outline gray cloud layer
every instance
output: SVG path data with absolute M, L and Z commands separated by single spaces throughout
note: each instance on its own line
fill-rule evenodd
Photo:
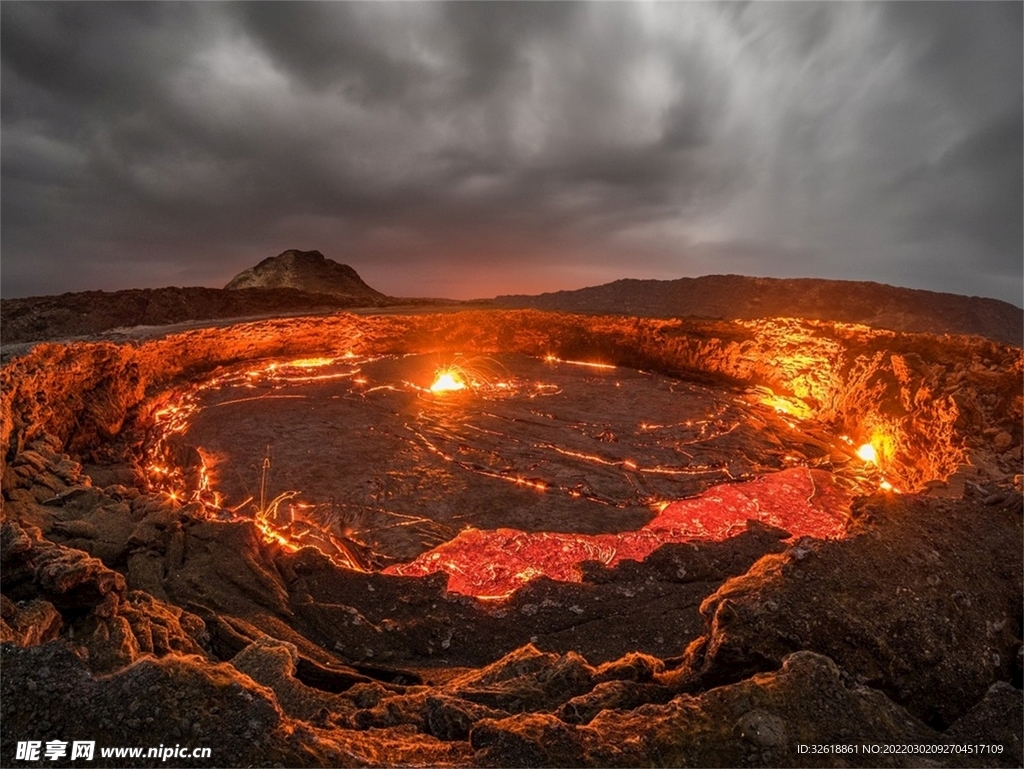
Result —
M 49 3 L 8 1 L 0 5 L 2 291 L 7 296 L 134 286 L 221 284 L 242 268 L 290 247 L 313 248 L 356 267 L 373 286 L 396 295 L 482 296 L 577 287 L 622 277 L 670 278 L 716 272 L 864 279 L 1022 301 L 1022 137 L 1024 129 L 1021 3 L 298 3 Z

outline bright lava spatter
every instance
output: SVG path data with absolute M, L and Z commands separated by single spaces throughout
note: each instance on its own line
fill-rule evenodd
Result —
M 828 471 L 794 467 L 749 481 L 713 486 L 698 497 L 652 504 L 658 515 L 640 530 L 591 535 L 567 533 L 469 529 L 407 563 L 389 566 L 384 572 L 404 576 L 422 576 L 439 571 L 449 574 L 448 590 L 487 599 L 502 599 L 539 575 L 572 582 L 581 580 L 580 564 L 591 559 L 610 567 L 624 560 L 641 560 L 665 543 L 723 539 L 741 533 L 750 519 L 797 534 L 822 538 L 842 536 L 851 496 Z M 230 509 L 222 507 L 222 498 L 215 488 L 214 458 L 200 449 L 198 465 L 187 469 L 175 462 L 175 439 L 183 435 L 200 409 L 199 397 L 203 392 L 229 387 L 253 388 L 258 380 L 280 386 L 345 378 L 362 385 L 359 366 L 371 360 L 349 356 L 280 361 L 215 376 L 179 396 L 154 413 L 156 438 L 148 451 L 151 488 L 180 503 L 197 503 L 211 519 L 252 521 L 264 540 L 290 551 L 313 545 L 343 568 L 366 570 L 367 563 L 354 544 L 325 530 L 311 513 L 312 506 L 295 500 L 299 492 L 287 490 L 271 499 L 248 500 Z M 482 388 L 482 382 L 468 377 L 464 368 L 454 365 L 438 369 L 429 388 L 406 382 L 402 385 L 434 395 Z M 800 419 L 799 403 L 770 394 L 761 400 L 781 413 Z M 489 391 L 505 396 L 522 384 L 503 379 L 485 382 Z M 548 355 L 546 361 L 613 371 L 614 367 L 600 362 L 566 361 Z M 543 492 L 546 482 L 515 476 L 502 479 Z M 866 463 L 877 465 L 878 456 L 871 444 L 864 444 L 856 453 Z M 634 472 L 659 472 L 659 468 L 641 468 L 627 459 L 622 467 Z M 879 486 L 885 491 L 893 488 L 883 478 Z M 292 397 L 286 394 L 263 395 L 259 398 Z M 640 431 L 659 427 L 641 423 Z M 544 392 L 545 384 L 536 383 L 536 392 Z
M 857 450 L 857 456 L 865 462 L 870 464 L 877 465 L 878 463 L 878 455 L 876 450 L 872 444 L 867 443 L 860 446 Z
M 438 374 L 434 382 L 429 389 L 432 392 L 449 392 L 460 391 L 466 389 L 466 385 L 455 372 L 441 370 Z

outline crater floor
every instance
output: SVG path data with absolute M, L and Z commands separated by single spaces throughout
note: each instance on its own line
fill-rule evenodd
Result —
M 637 530 L 673 501 L 694 496 L 717 484 L 748 479 L 793 466 L 826 464 L 846 458 L 793 420 L 758 402 L 756 394 L 706 386 L 652 373 L 582 361 L 509 354 L 457 361 L 456 368 L 468 384 L 459 391 L 431 392 L 436 373 L 452 362 L 435 355 L 303 360 L 242 367 L 222 372 L 188 395 L 186 421 L 176 425 L 175 445 L 197 447 L 226 508 L 263 509 L 278 495 L 296 493 L 282 501 L 290 514 L 313 516 L 331 531 L 365 545 L 384 562 L 406 561 L 470 528 L 600 534 Z M 165 423 L 181 417 L 177 408 L 165 413 Z

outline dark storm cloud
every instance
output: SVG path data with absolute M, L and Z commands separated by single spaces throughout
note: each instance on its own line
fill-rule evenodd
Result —
M 392 56 L 360 28 L 358 6 L 341 3 L 306 3 L 288 4 L 269 2 L 246 4 L 239 7 L 238 16 L 251 35 L 282 68 L 304 85 L 318 89 L 338 89 L 363 101 L 370 102 L 400 98 L 409 91 L 424 74 L 412 63 Z M 402 5 L 391 10 L 402 12 Z
M 45 3 L 7 1 L 0 6 L 2 288 L 5 296 L 134 285 L 222 284 L 238 270 L 289 247 L 314 248 L 356 267 L 372 285 L 390 293 L 465 296 L 569 288 L 627 276 L 665 278 L 714 272 L 856 278 L 994 296 L 1021 303 L 1022 7 L 1016 3 L 863 4 L 401 3 Z
M 1013 252 L 1021 244 L 1024 200 L 1019 182 L 1024 160 L 1021 144 L 1024 124 L 1019 115 L 1002 117 L 956 144 L 931 164 L 917 168 L 897 183 L 894 192 L 906 200 L 913 201 L 913 209 L 904 220 L 912 236 L 932 232 L 945 236 L 975 241 L 981 246 L 980 253 L 994 255 Z

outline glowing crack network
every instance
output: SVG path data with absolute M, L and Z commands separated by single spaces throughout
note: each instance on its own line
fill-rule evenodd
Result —
M 752 391 L 720 391 L 677 379 L 591 361 L 506 355 L 480 360 L 439 360 L 434 356 L 347 356 L 272 362 L 225 371 L 173 396 L 154 412 L 155 429 L 146 454 L 151 486 L 179 501 L 198 503 L 212 519 L 251 519 L 266 540 L 289 550 L 315 546 L 345 568 L 380 569 L 408 577 L 447 572 L 450 590 L 486 598 L 502 598 L 538 575 L 578 581 L 581 561 L 595 560 L 608 566 L 644 558 L 663 543 L 732 537 L 753 520 L 798 535 L 841 536 L 851 494 L 887 485 L 878 475 L 878 457 L 841 440 L 822 442 L 821 427 L 802 419 L 797 402 Z

